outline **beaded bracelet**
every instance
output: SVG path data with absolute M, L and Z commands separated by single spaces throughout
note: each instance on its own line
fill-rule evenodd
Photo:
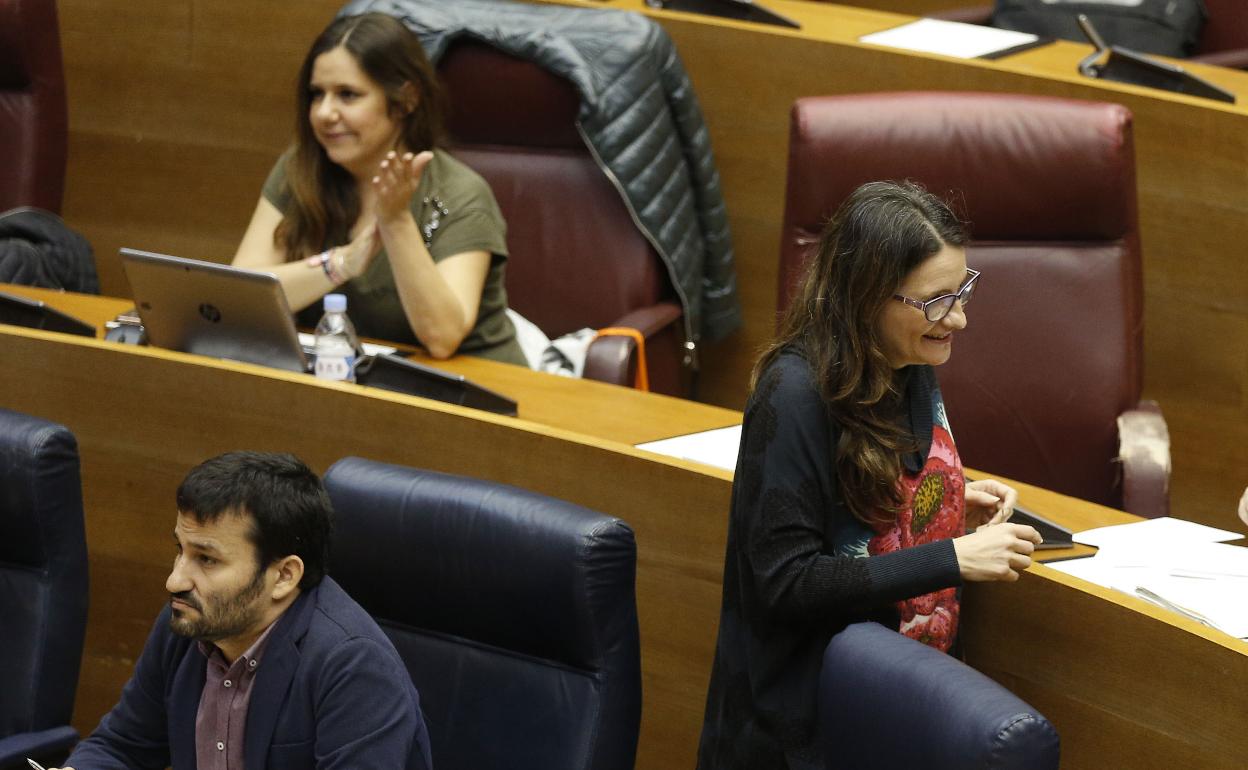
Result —
M 331 248 L 307 259 L 306 264 L 310 267 L 320 267 L 323 271 L 329 281 L 336 286 L 340 285 L 346 282 L 347 278 L 343 275 L 340 269 L 335 266 L 333 258 L 335 250 Z

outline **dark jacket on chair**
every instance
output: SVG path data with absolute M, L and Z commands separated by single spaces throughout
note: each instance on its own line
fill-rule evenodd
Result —
M 342 9 L 341 15 L 381 12 L 398 17 L 418 34 L 431 60 L 436 62 L 457 37 L 482 40 L 513 56 L 529 60 L 570 81 L 582 97 L 578 127 L 592 154 L 617 188 L 636 221 L 667 266 L 683 307 L 688 339 L 713 341 L 725 336 L 741 325 L 731 238 L 718 175 L 702 113 L 674 44 L 661 27 L 638 13 L 479 0 L 355 0 Z

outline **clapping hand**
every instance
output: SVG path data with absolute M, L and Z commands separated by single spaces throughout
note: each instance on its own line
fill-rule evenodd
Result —
M 979 527 L 1000 524 L 1010 519 L 1019 494 L 1015 489 L 995 479 L 982 479 L 966 483 L 964 494 L 967 531 L 976 531 Z
M 408 212 L 410 201 L 419 184 L 425 168 L 433 157 L 432 152 L 426 151 L 416 154 L 390 151 L 379 166 L 377 174 L 372 178 L 372 184 L 376 193 L 376 216 L 380 223 L 392 222 Z

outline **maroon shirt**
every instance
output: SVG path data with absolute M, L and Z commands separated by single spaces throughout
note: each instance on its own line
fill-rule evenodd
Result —
M 231 664 L 227 664 L 220 650 L 213 644 L 198 642 L 199 651 L 207 657 L 206 678 L 196 718 L 195 746 L 198 770 L 243 770 L 245 729 L 253 684 L 267 640 L 276 623 L 269 626 L 251 646 Z

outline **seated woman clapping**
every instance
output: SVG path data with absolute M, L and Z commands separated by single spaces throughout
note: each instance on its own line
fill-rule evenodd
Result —
M 236 266 L 270 271 L 278 275 L 293 310 L 310 309 L 303 321 L 316 321 L 316 301 L 331 291 L 348 295 L 350 315 L 361 335 L 423 346 L 437 359 L 461 352 L 522 365 L 526 363 L 505 313 L 505 222 L 485 180 L 440 148 L 444 99 L 434 72 L 416 36 L 394 17 L 376 13 L 337 19 L 316 39 L 304 60 L 298 79 L 295 141 L 272 170 L 234 260 Z

